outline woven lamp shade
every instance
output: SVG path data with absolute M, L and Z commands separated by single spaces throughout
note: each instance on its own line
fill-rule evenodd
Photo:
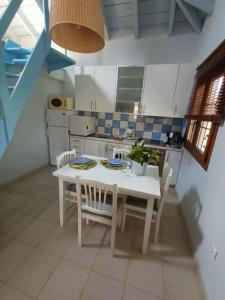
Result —
M 64 48 L 75 52 L 84 53 L 91 53 L 96 52 L 100 50 L 104 47 L 105 43 L 104 36 L 104 29 L 102 12 L 102 8 L 100 0 L 51 0 L 50 15 L 50 34 L 51 38 L 55 43 Z

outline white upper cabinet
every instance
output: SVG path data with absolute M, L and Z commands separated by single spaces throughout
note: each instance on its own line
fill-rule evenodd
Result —
M 160 65 L 150 65 L 146 66 L 143 92 L 142 105 L 142 114 L 154 116 L 168 116 L 168 117 L 172 115 L 172 110 L 174 99 L 175 90 L 178 76 L 179 65 L 175 64 L 164 64 Z
M 75 109 L 83 111 L 111 112 L 120 111 L 118 112 L 130 113 L 134 112 L 134 103 L 139 103 L 142 98 L 140 114 L 153 116 L 178 117 L 184 117 L 191 93 L 194 80 L 196 65 L 190 64 L 164 64 L 160 65 L 149 65 L 145 67 L 145 75 L 144 72 L 144 67 L 127 67 L 107 66 L 89 66 L 75 67 Z M 143 81 L 143 73 L 144 75 L 144 84 Z
M 84 66 L 80 67 L 75 67 L 75 110 L 86 111 L 92 111 L 94 106 L 94 67 L 92 66 Z
M 93 110 L 100 112 L 114 112 L 115 110 L 116 89 L 117 75 L 117 67 L 115 66 L 96 66 L 95 69 L 95 100 Z
M 87 111 L 108 112 L 114 112 L 115 110 L 116 87 L 117 73 L 117 66 L 85 66 L 81 67 L 75 67 L 75 110 Z
M 178 77 L 175 94 L 172 112 L 172 116 L 175 117 L 179 117 L 183 118 L 186 112 L 187 106 L 188 105 L 192 90 L 197 66 L 193 64 L 181 64 L 179 70 Z
M 135 113 L 133 112 L 135 111 L 137 104 L 139 108 L 141 102 L 142 96 L 142 92 L 144 76 L 145 67 L 143 66 L 119 66 L 118 69 L 117 85 L 116 106 L 116 112 Z

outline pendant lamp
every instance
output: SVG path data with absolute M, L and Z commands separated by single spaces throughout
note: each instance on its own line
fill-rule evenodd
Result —
M 84 53 L 91 53 L 96 52 L 100 50 L 104 47 L 105 43 L 104 36 L 104 28 L 102 12 L 101 0 L 51 0 L 50 11 L 50 34 L 51 38 L 55 43 L 64 48 L 75 52 Z

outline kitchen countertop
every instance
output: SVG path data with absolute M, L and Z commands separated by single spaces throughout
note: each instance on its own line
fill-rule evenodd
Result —
M 133 145 L 137 142 L 138 143 L 140 143 L 143 139 L 145 143 L 144 142 L 145 147 L 149 147 L 154 148 L 167 150 L 174 151 L 183 151 L 183 147 L 179 148 L 176 148 L 169 145 L 167 145 L 161 140 L 156 140 L 140 138 L 136 138 L 130 139 L 122 138 L 118 139 L 112 136 L 104 134 L 92 133 L 94 134 L 92 134 L 88 136 L 84 136 L 70 135 L 72 136 L 81 138 L 97 140 L 106 141 L 113 143 L 119 143 L 131 145 Z

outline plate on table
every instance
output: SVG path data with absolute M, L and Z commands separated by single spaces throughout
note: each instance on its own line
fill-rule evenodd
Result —
M 110 165 L 115 166 L 119 166 L 123 164 L 125 162 L 123 160 L 115 158 L 111 158 L 113 159 L 109 159 L 108 162 Z
M 90 161 L 90 159 L 83 157 L 78 157 L 76 158 L 75 158 L 72 162 L 76 164 L 84 165 L 89 163 Z

